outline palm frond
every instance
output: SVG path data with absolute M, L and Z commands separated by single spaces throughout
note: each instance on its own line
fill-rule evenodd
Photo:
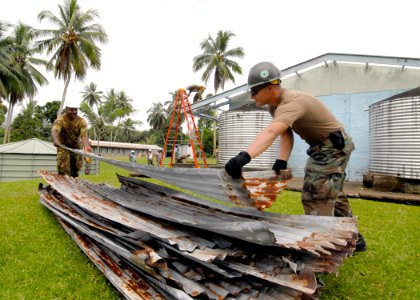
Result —
M 232 58 L 243 58 L 245 55 L 243 48 L 239 47 L 228 49 L 230 40 L 236 35 L 230 31 L 223 31 L 221 30 L 217 32 L 216 40 L 210 35 L 199 44 L 203 52 L 203 53 L 194 57 L 193 60 L 193 71 L 196 72 L 204 68 L 204 70 L 201 79 L 206 85 L 213 74 L 214 82 L 214 89 L 216 93 L 219 88 L 223 90 L 226 82 L 231 81 L 235 83 L 234 73 L 242 75 L 242 70 L 238 63 L 232 60 Z

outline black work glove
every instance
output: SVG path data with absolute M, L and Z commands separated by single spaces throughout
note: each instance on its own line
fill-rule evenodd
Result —
M 230 159 L 226 165 L 225 164 L 225 169 L 228 174 L 234 179 L 238 179 L 241 178 L 242 174 L 242 167 L 251 161 L 251 157 L 250 156 L 247 152 L 243 151 L 241 151 L 238 155 Z
M 287 168 L 287 161 L 282 160 L 278 159 L 277 159 L 273 165 L 272 168 L 276 173 L 278 175 L 280 174 L 280 170 L 288 169 Z

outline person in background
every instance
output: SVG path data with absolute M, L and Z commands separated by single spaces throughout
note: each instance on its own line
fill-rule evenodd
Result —
M 57 166 L 58 174 L 62 175 L 66 175 L 78 178 L 79 172 L 83 165 L 82 156 L 70 152 L 60 147 L 60 145 L 63 145 L 73 149 L 82 149 L 82 145 L 85 152 L 92 152 L 92 151 L 87 134 L 87 123 L 82 117 L 78 116 L 78 107 L 66 107 L 64 113 L 57 118 L 53 124 L 51 134 L 53 143 L 57 148 Z
M 162 152 L 163 151 L 159 150 L 156 155 L 157 165 L 159 167 L 160 167 L 162 158 Z
M 153 162 L 153 154 L 151 149 L 149 149 L 148 154 L 148 165 L 154 165 Z
M 242 176 L 242 167 L 269 148 L 277 137 L 280 136 L 280 143 L 279 156 L 271 168 L 278 174 L 287 167 L 287 162 L 292 151 L 294 138 L 293 131 L 297 133 L 309 146 L 307 153 L 309 157 L 306 163 L 304 181 L 302 192 L 302 202 L 305 214 L 312 215 L 346 217 L 352 217 L 352 211 L 348 200 L 343 190 L 343 185 L 346 175 L 345 171 L 351 154 L 355 148 L 351 139 L 341 124 L 320 100 L 308 94 L 298 91 L 291 90 L 281 87 L 280 70 L 273 64 L 269 62 L 261 62 L 252 67 L 248 76 L 248 86 L 251 96 L 258 106 L 267 105 L 273 118 L 272 122 L 258 134 L 254 141 L 246 150 L 229 160 L 225 167 L 228 174 L 237 179 Z M 359 233 L 355 251 L 366 251 L 366 244 L 363 236 Z
M 195 94 L 193 99 L 193 103 L 195 103 L 202 100 L 203 94 L 206 88 L 204 86 L 196 85 L 191 85 L 185 89 L 189 91 L 187 96 L 189 97 L 191 93 L 195 92 L 197 94 Z
M 131 150 L 130 154 L 129 155 L 129 161 L 132 163 L 136 163 L 136 155 L 134 150 Z
M 175 156 L 174 154 L 176 161 L 180 156 L 180 154 L 178 146 L 176 146 L 175 151 Z

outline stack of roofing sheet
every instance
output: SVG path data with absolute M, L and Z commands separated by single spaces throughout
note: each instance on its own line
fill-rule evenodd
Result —
M 243 172 L 243 178 L 234 180 L 226 173 L 224 169 L 208 168 L 159 168 L 115 160 L 97 155 L 93 153 L 61 146 L 63 148 L 73 153 L 93 158 L 115 166 L 129 170 L 139 175 L 154 178 L 175 186 L 186 189 L 211 198 L 241 206 L 247 207 L 252 206 L 262 210 L 271 206 L 275 200 L 278 192 L 282 190 L 285 186 L 284 182 L 287 178 L 287 174 L 276 175 L 273 170 L 264 171 Z
M 127 299 L 290 299 L 311 298 L 317 291 L 316 272 L 335 272 L 345 258 L 352 255 L 357 237 L 356 219 L 297 215 L 281 215 L 244 208 L 230 207 L 191 196 L 171 189 L 136 179 L 120 177 L 121 189 L 64 176 L 40 172 L 50 186 L 39 188 L 42 203 L 56 215 L 65 229 L 95 264 Z

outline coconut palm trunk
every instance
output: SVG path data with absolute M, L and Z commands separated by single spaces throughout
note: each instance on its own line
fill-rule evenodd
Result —
M 71 77 L 71 75 L 70 75 L 65 82 L 65 86 L 63 91 L 62 98 L 61 102 L 60 107 L 57 113 L 57 117 L 61 114 L 64 108 L 65 101 L 67 92 Z
M 13 112 L 14 104 L 13 106 L 12 101 L 9 101 L 8 111 L 6 121 L 5 130 L 4 135 L 3 144 L 9 143 L 10 142 L 10 138 L 11 124 Z

